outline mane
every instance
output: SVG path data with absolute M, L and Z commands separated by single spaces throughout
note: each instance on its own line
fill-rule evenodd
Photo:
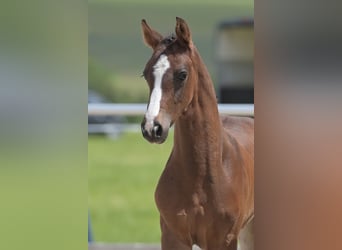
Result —
M 173 33 L 172 33 L 167 36 L 163 38 L 162 43 L 167 46 L 169 46 L 175 42 L 176 40 L 176 35 Z
M 161 54 L 164 53 L 168 53 L 172 54 L 177 53 L 184 53 L 187 49 L 179 44 L 179 42 L 175 33 L 171 33 L 171 34 L 163 38 L 161 42 L 164 46 L 164 48 Z

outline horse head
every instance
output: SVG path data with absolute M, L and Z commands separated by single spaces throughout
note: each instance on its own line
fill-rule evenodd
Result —
M 169 129 L 175 122 L 187 109 L 192 100 L 194 91 L 196 87 L 197 75 L 193 56 L 193 50 L 194 46 L 192 42 L 190 30 L 186 22 L 182 19 L 177 17 L 176 20 L 175 35 L 172 35 L 164 37 L 159 33 L 150 27 L 145 20 L 142 20 L 142 30 L 144 41 L 153 51 L 152 56 L 146 64 L 143 75 L 149 87 L 149 101 L 145 115 L 141 125 L 142 134 L 149 142 L 156 143 L 163 143 L 167 138 Z

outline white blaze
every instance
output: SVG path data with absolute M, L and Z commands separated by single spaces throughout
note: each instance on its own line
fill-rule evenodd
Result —
M 166 55 L 162 54 L 159 58 L 155 65 L 153 66 L 154 72 L 153 70 L 154 80 L 154 87 L 151 94 L 150 98 L 150 102 L 145 116 L 147 121 L 147 123 L 151 123 L 152 124 L 154 119 L 158 114 L 160 110 L 160 103 L 162 95 L 162 80 L 163 76 L 168 68 L 170 67 L 170 64 Z

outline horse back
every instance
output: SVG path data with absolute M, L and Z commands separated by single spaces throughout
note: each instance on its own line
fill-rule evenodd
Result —
M 228 134 L 230 138 L 234 138 L 240 146 L 250 153 L 252 158 L 254 158 L 254 119 L 249 117 L 227 116 L 221 116 L 221 118 L 224 130 L 225 130 L 226 134 Z

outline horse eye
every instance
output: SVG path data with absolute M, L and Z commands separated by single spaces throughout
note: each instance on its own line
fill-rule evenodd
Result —
M 179 72 L 176 77 L 178 79 L 176 80 L 183 81 L 185 80 L 187 76 L 187 72 L 184 70 L 183 70 Z

